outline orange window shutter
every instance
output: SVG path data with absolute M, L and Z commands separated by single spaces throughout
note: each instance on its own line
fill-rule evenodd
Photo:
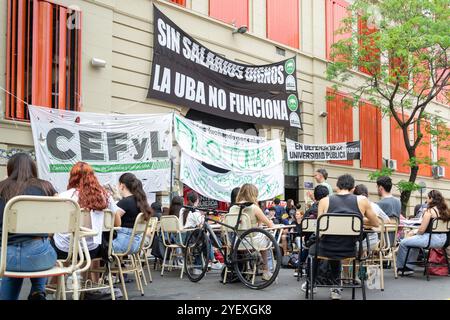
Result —
M 172 2 L 178 4 L 182 6 L 186 6 L 186 4 L 185 0 L 169 0 Z
M 380 58 L 380 52 L 375 46 L 375 42 L 374 35 L 371 35 L 378 31 L 376 27 L 369 27 L 367 21 L 359 17 L 358 22 L 358 30 L 359 34 L 363 37 L 363 35 L 368 37 L 364 42 L 361 38 L 359 42 L 360 49 L 366 52 L 366 53 L 362 59 L 367 64 L 367 68 L 364 66 L 360 66 L 359 70 L 364 73 L 371 75 L 376 74 L 380 72 L 381 65 Z M 371 38 L 369 39 L 369 35 Z
M 66 75 L 66 56 L 67 26 L 67 9 L 61 6 L 59 9 L 59 49 L 58 72 L 58 109 L 66 109 L 66 84 L 67 80 Z
M 349 3 L 342 0 L 326 0 L 325 6 L 326 14 L 326 56 L 328 60 L 331 60 L 331 48 L 332 44 L 342 39 L 352 37 L 350 32 L 343 34 L 336 34 L 336 31 L 343 26 L 341 21 L 348 16 L 347 7 L 348 9 Z
M 272 40 L 276 41 L 295 48 L 299 48 L 299 0 L 267 0 L 266 6 L 267 18 L 267 37 Z
M 360 119 L 360 136 L 362 152 L 361 159 L 361 168 L 381 169 L 382 165 L 382 145 L 381 141 L 382 137 L 381 130 L 382 127 L 381 122 L 381 113 L 378 108 L 368 103 L 362 102 L 359 109 Z
M 40 106 L 51 107 L 52 105 L 52 65 L 53 33 L 53 5 L 47 2 L 39 1 L 34 0 L 33 33 L 33 72 L 32 95 L 32 104 Z
M 401 129 L 398 125 L 394 117 L 391 117 L 390 122 L 390 129 L 391 141 L 390 147 L 391 155 L 391 159 L 397 160 L 397 172 L 406 173 L 410 173 L 410 167 L 406 164 L 409 158 L 403 137 L 403 133 Z M 401 113 L 397 115 L 401 118 Z
M 234 24 L 238 27 L 245 25 L 245 26 L 249 27 L 249 11 L 248 0 L 209 0 L 209 12 L 210 16 L 217 19 L 229 24 Z
M 394 57 L 390 56 L 389 59 L 389 64 L 390 68 L 389 69 L 389 73 L 390 77 L 397 77 L 398 74 L 400 78 L 401 77 L 406 78 L 408 75 L 408 62 L 403 59 L 399 57 Z M 405 78 L 405 82 L 401 84 L 401 88 L 402 87 L 406 89 L 408 88 L 408 84 Z M 397 81 L 393 81 L 394 83 Z
M 445 140 L 439 140 L 437 156 L 438 159 L 442 159 L 446 162 L 440 165 L 445 168 L 445 174 L 444 178 L 446 179 L 450 179 L 450 142 L 447 137 L 447 139 Z M 448 127 L 447 130 L 450 130 Z
M 332 90 L 328 90 L 326 95 L 334 95 L 334 99 L 328 100 L 327 103 L 327 110 L 328 114 L 327 119 L 327 143 L 337 143 L 353 141 L 353 110 L 351 104 L 348 103 L 344 94 L 333 92 Z M 353 160 L 343 160 L 341 161 L 330 161 L 330 163 L 353 166 Z

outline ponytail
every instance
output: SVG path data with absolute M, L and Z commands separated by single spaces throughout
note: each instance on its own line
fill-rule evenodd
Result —
M 143 189 L 142 183 L 134 174 L 130 173 L 125 173 L 119 178 L 119 182 L 124 184 L 130 192 L 136 199 L 137 206 L 144 215 L 145 220 L 147 220 L 151 217 L 152 213 L 149 205 L 147 199 L 147 197 Z

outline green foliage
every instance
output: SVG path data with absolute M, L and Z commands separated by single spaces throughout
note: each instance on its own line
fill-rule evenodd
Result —
M 369 175 L 368 176 L 371 181 L 376 181 L 379 177 L 384 176 L 390 176 L 392 175 L 394 171 L 391 169 L 387 167 L 384 167 L 380 170 L 379 170 L 369 173 Z
M 414 182 L 404 181 L 406 180 L 402 180 L 400 181 L 399 181 L 397 185 L 396 184 L 398 190 L 401 192 L 405 192 L 409 191 L 411 192 L 415 191 L 419 191 L 421 188 L 422 187 L 418 184 Z

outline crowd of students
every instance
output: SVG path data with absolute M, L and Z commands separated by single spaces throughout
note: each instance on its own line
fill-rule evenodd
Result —
M 0 233 L 6 203 L 16 195 L 54 196 L 72 199 L 79 203 L 80 207 L 90 211 L 92 228 L 99 235 L 86 239 L 91 259 L 101 256 L 103 209 L 110 209 L 115 215 L 114 225 L 121 227 L 112 243 L 114 252 L 125 252 L 129 243 L 135 221 L 139 213 L 143 213 L 146 219 L 153 215 L 159 218 L 164 214 L 160 203 L 155 202 L 150 206 L 140 180 L 131 173 L 125 173 L 119 177 L 116 193 L 110 186 L 106 188 L 100 184 L 91 166 L 84 162 L 78 162 L 72 167 L 68 179 L 67 190 L 58 194 L 49 181 L 38 179 L 36 165 L 29 155 L 19 152 L 7 162 L 7 178 L 0 182 Z M 294 225 L 298 231 L 302 218 L 316 218 L 325 213 L 352 213 L 360 216 L 368 227 L 378 227 L 380 217 L 385 223 L 398 223 L 402 218 L 400 200 L 392 196 L 393 181 L 388 177 L 380 177 L 377 181 L 377 190 L 381 200 L 376 203 L 369 200 L 369 192 L 365 185 L 356 185 L 353 177 L 347 173 L 337 178 L 336 191 L 327 183 L 328 173 L 323 169 L 318 169 L 314 175 L 317 185 L 307 196 L 313 201 L 303 212 L 300 204 L 295 205 L 291 198 L 283 208 L 279 199 L 274 199 L 273 206 L 267 208 L 262 202 L 258 202 L 258 190 L 253 184 L 245 184 L 232 190 L 230 212 L 238 211 L 239 207 L 236 203 L 250 202 L 254 204 L 243 211 L 248 214 L 252 227 L 263 226 L 272 227 L 276 224 Z M 66 259 L 69 250 L 70 238 L 67 234 L 56 234 L 10 235 L 8 239 L 7 262 L 7 270 L 27 272 L 46 270 L 55 265 L 57 259 Z M 326 266 L 327 270 L 318 270 L 328 275 L 332 282 L 337 282 L 341 271 L 340 259 L 351 255 L 355 250 L 355 239 L 324 235 L 318 248 L 309 236 L 305 239 L 295 239 L 309 244 L 301 255 L 302 259 L 318 250 L 319 254 L 330 259 Z M 442 194 L 436 190 L 428 192 L 427 207 L 421 207 L 422 222 L 417 234 L 401 241 L 398 252 L 397 266 L 403 268 L 408 247 L 424 247 L 427 243 L 431 218 L 440 218 L 446 221 L 450 220 L 450 213 Z M 178 216 L 182 228 L 197 228 L 204 222 L 203 215 L 197 210 L 188 210 L 183 207 L 183 197 L 176 196 L 172 198 L 168 214 Z M 0 290 L 0 300 L 18 300 L 23 280 L 18 278 L 2 278 Z M 32 285 L 28 299 L 33 300 L 44 300 L 47 278 L 31 278 Z M 445 234 L 432 235 L 431 246 L 442 247 L 448 240 Z M 271 279 L 267 253 L 263 252 L 263 278 Z M 187 194 L 188 206 L 198 207 L 199 196 L 194 192 Z M 211 269 L 220 269 L 224 266 L 214 256 L 214 250 L 210 250 Z M 287 254 L 290 238 L 286 231 L 282 238 L 282 250 Z M 139 235 L 134 237 L 131 251 L 136 253 L 141 239 Z M 414 248 L 409 256 L 408 262 L 417 260 L 418 250 Z M 331 289 L 331 297 L 338 300 L 342 291 L 338 289 Z M 406 269 L 399 270 L 407 274 L 413 272 L 413 265 L 406 264 Z M 372 233 L 369 243 L 376 243 L 378 239 L 376 233 Z

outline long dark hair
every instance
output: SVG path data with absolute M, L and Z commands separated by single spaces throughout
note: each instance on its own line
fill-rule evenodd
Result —
M 172 199 L 169 210 L 169 215 L 174 215 L 178 217 L 181 209 L 183 205 L 184 201 L 183 197 L 179 196 L 176 196 L 172 198 Z
M 430 209 L 434 207 L 438 209 L 440 218 L 445 221 L 449 221 L 450 219 L 450 212 L 448 207 L 443 197 L 441 192 L 437 190 L 432 190 L 428 193 L 428 197 L 432 200 L 428 205 L 429 210 Z
M 36 165 L 31 156 L 25 153 L 17 153 L 9 159 L 7 166 L 7 172 L 8 178 L 0 182 L 0 197 L 6 202 L 15 196 L 22 195 L 27 188 L 34 186 L 42 189 L 47 196 L 53 196 L 56 192 L 51 183 L 37 178 L 37 170 Z
M 119 177 L 119 182 L 125 185 L 126 187 L 135 198 L 139 209 L 144 215 L 146 221 L 152 215 L 152 211 L 148 203 L 146 195 L 143 189 L 142 183 L 134 174 L 130 173 L 124 173 Z

